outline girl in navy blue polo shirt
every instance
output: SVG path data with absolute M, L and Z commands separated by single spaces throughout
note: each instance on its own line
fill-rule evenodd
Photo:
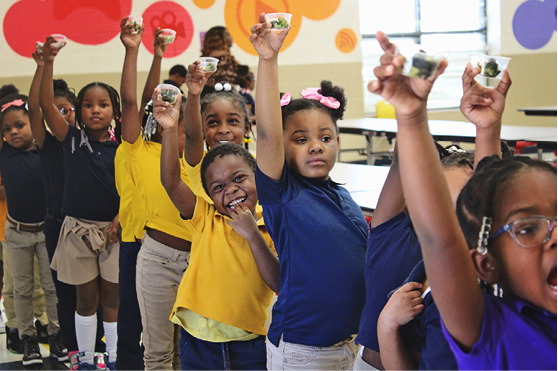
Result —
M 557 303 L 557 236 L 556 232 L 557 188 L 556 168 L 543 161 L 517 156 L 501 159 L 496 156 L 486 157 L 478 163 L 475 173 L 465 186 L 457 199 L 456 216 L 447 184 L 443 179 L 442 172 L 428 127 L 426 103 L 433 81 L 447 67 L 447 62 L 442 62 L 433 79 L 427 80 L 402 76 L 396 68 L 402 65 L 402 58 L 394 53 L 394 48 L 384 33 L 379 32 L 376 36 L 385 53 L 380 59 L 381 65 L 374 70 L 377 80 L 369 83 L 369 90 L 380 95 L 394 105 L 398 124 L 398 139 L 402 184 L 411 218 L 420 243 L 429 285 L 442 319 L 442 330 L 456 358 L 459 369 L 556 369 L 557 351 L 556 323 Z
M 41 284 L 45 295 L 46 308 L 49 322 L 48 329 L 51 354 L 62 361 L 67 359 L 67 351 L 62 344 L 56 307 L 57 301 L 56 293 L 49 267 L 49 261 L 45 245 L 45 237 L 43 231 L 43 224 L 46 211 L 45 195 L 40 170 L 39 154 L 33 139 L 27 107 L 27 96 L 11 93 L 0 102 L 0 121 L 4 141 L 0 141 L 0 170 L 5 188 L 8 210 L 5 239 L 6 243 L 6 257 L 13 275 L 14 295 L 14 307 L 18 322 L 18 330 L 23 343 L 23 364 L 28 365 L 42 362 L 36 330 L 33 324 L 34 314 L 32 306 L 34 286 L 33 261 L 36 254 L 39 264 Z
M 40 89 L 40 104 L 45 118 L 54 135 L 63 145 L 65 173 L 64 196 L 62 202 L 62 212 L 65 216 L 56 250 L 52 262 L 52 268 L 56 270 L 60 281 L 76 286 L 77 298 L 75 325 L 79 354 L 74 359 L 75 363 L 93 364 L 97 323 L 96 313 L 99 301 L 103 308 L 103 323 L 109 367 L 116 362 L 118 294 L 118 266 L 119 244 L 117 239 L 119 199 L 115 184 L 114 158 L 119 144 L 108 136 L 113 121 L 120 119 L 120 108 L 119 95 L 115 89 L 103 83 L 92 83 L 84 87 L 78 94 L 76 109 L 76 127 L 68 125 L 53 102 L 52 80 L 54 59 L 60 49 L 52 45 L 56 39 L 48 36 L 43 48 L 44 66 Z
M 353 337 L 357 332 L 365 297 L 364 270 L 368 229 L 362 212 L 347 190 L 331 180 L 329 173 L 335 163 L 339 142 L 336 121 L 342 118 L 346 102 L 343 90 L 327 81 L 322 82 L 321 88 L 305 89 L 302 94 L 304 98 L 291 100 L 287 94 L 279 101 L 278 66 L 278 53 L 289 30 L 273 32 L 262 13 L 259 24 L 253 25 L 250 39 L 259 55 L 256 96 L 257 136 L 258 140 L 256 177 L 258 192 L 268 230 L 273 239 L 280 261 L 280 291 L 273 309 L 272 322 L 268 334 L 267 363 L 268 369 L 351 369 L 357 352 Z

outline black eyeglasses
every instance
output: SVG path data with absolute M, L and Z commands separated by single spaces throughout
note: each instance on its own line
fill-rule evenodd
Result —
M 529 217 L 518 219 L 508 223 L 501 227 L 492 235 L 488 238 L 488 242 L 490 242 L 505 232 L 508 232 L 519 245 L 524 248 L 528 248 L 541 245 L 549 241 L 553 229 L 557 222 L 557 217 L 551 218 L 543 216 L 533 216 Z
M 70 108 L 63 107 L 59 109 L 60 113 L 64 116 L 66 116 L 72 112 L 75 111 L 75 108 L 72 107 Z

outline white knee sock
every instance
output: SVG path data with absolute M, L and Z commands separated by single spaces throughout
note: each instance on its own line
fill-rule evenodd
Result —
M 91 360 L 87 359 L 82 361 L 93 364 L 93 356 L 95 349 L 96 338 L 97 328 L 97 315 L 95 314 L 91 316 L 81 316 L 76 311 L 75 316 L 75 321 L 76 335 L 79 352 L 89 352 L 91 356 Z
M 115 362 L 116 360 L 117 338 L 118 340 L 117 329 L 117 322 L 103 322 L 104 332 L 105 336 L 106 350 L 109 356 L 109 362 Z

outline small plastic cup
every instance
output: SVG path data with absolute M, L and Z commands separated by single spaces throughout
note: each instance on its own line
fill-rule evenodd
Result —
M 56 42 L 52 43 L 51 45 L 58 48 L 61 48 L 65 46 L 67 42 L 67 37 L 61 34 L 53 34 L 49 36 L 51 36 L 55 38 Z
M 162 31 L 160 35 L 161 36 L 164 38 L 164 43 L 166 44 L 170 44 L 174 42 L 175 40 L 176 35 L 176 31 L 171 29 L 163 29 L 160 31 Z
M 271 23 L 272 27 L 271 28 L 273 31 L 278 32 L 289 28 L 291 20 L 292 14 L 288 13 L 269 13 L 265 15 L 266 22 Z
M 481 70 L 479 76 L 488 78 L 501 79 L 504 71 L 506 69 L 511 58 L 505 57 L 496 56 L 478 55 L 471 55 L 471 63 L 473 68 L 478 66 Z
M 168 102 L 173 106 L 176 102 L 177 98 L 180 93 L 180 89 L 175 86 L 170 84 L 160 84 L 156 87 L 162 92 L 156 97 L 160 100 Z
M 401 73 L 407 76 L 427 79 L 434 75 L 441 61 L 446 58 L 446 54 L 439 52 L 425 49 L 420 45 L 410 42 L 397 43 L 397 49 L 396 54 L 402 55 L 405 61 L 401 71 Z
M 136 15 L 129 15 L 127 19 L 126 25 L 132 25 L 133 27 L 133 34 L 137 34 L 141 29 L 143 26 L 143 20 L 142 16 Z
M 206 72 L 215 72 L 217 68 L 217 65 L 219 61 L 219 59 L 211 57 L 201 57 L 198 59 L 199 63 L 199 67 L 201 71 Z
M 37 41 L 35 45 L 35 49 L 39 52 L 41 53 L 43 49 L 44 43 L 43 43 L 39 41 Z

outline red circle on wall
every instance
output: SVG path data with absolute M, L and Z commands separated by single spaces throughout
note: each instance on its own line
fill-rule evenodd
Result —
M 170 1 L 160 1 L 153 4 L 146 9 L 142 16 L 144 21 L 144 32 L 142 42 L 149 52 L 153 54 L 154 50 L 153 46 L 155 29 L 158 27 L 163 28 L 169 28 L 176 31 L 176 37 L 174 42 L 167 47 L 164 57 L 168 58 L 177 56 L 183 53 L 190 46 L 194 32 L 194 28 L 191 16 L 186 9 L 177 3 Z

